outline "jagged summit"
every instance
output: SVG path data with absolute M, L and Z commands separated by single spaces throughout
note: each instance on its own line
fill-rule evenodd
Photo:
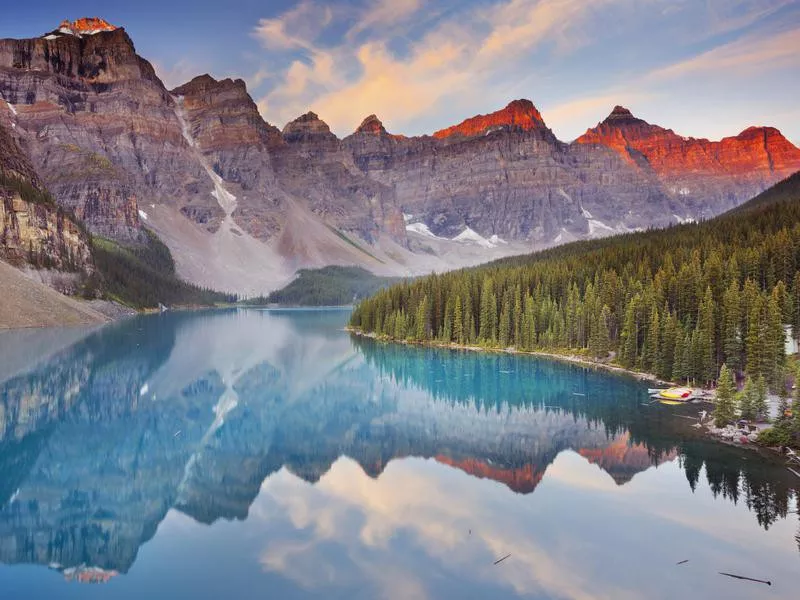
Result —
M 380 120 L 376 115 L 372 114 L 365 118 L 356 130 L 356 133 L 379 134 L 383 134 L 387 133 L 385 128 Z
M 283 130 L 283 136 L 285 140 L 290 142 L 301 141 L 306 141 L 317 138 L 325 138 L 336 139 L 336 137 L 331 131 L 328 125 L 323 121 L 319 117 L 316 113 L 309 111 L 287 124 Z
M 543 129 L 547 128 L 539 111 L 531 101 L 526 99 L 519 99 L 511 102 L 504 108 L 496 112 L 484 115 L 478 115 L 468 119 L 457 125 L 435 132 L 433 137 L 442 139 L 456 135 L 467 137 L 481 135 L 487 133 L 490 129 L 498 127 L 510 127 L 525 130 Z
M 641 119 L 635 117 L 629 109 L 623 106 L 617 105 L 613 109 L 609 115 L 605 120 L 604 123 L 612 124 L 616 123 L 617 124 L 627 122 L 641 122 Z
M 246 83 L 241 79 L 233 79 L 229 78 L 218 80 L 206 73 L 195 77 L 188 82 L 171 90 L 172 94 L 180 96 L 212 90 L 224 88 L 240 88 L 246 95 Z
M 66 20 L 62 21 L 58 28 L 44 37 L 48 38 L 57 37 L 60 35 L 70 35 L 78 37 L 117 30 L 119 27 L 113 25 L 99 17 L 85 17 L 72 21 Z

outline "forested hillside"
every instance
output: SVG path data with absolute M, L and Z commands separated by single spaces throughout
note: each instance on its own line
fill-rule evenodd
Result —
M 398 281 L 398 278 L 377 276 L 360 267 L 346 266 L 330 266 L 319 269 L 303 269 L 298 272 L 298 277 L 285 287 L 270 294 L 266 299 L 262 298 L 253 299 L 248 303 L 255 304 L 274 303 L 297 306 L 333 306 L 348 305 Z
M 96 271 L 87 283 L 86 295 L 90 297 L 100 295 L 135 308 L 155 308 L 161 303 L 168 305 L 210 305 L 237 302 L 236 294 L 228 294 L 202 288 L 178 279 L 174 263 L 168 248 L 150 230 L 145 230 L 148 241 L 144 244 L 125 246 L 104 238 L 96 237 L 92 239 L 92 250 Z
M 507 259 L 476 268 L 432 276 L 387 288 L 357 305 L 350 324 L 356 330 L 395 340 L 430 341 L 522 350 L 576 351 L 673 380 L 714 381 L 723 362 L 739 373 L 765 378 L 774 387 L 780 379 L 784 363 L 784 324 L 800 330 L 800 173 L 793 175 L 735 211 L 709 221 L 588 242 L 581 242 L 526 256 Z

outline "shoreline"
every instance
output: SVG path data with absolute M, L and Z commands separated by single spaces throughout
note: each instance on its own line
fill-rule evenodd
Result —
M 603 370 L 632 377 L 640 381 L 647 381 L 661 385 L 674 386 L 679 384 L 674 382 L 662 379 L 653 374 L 629 369 L 613 364 L 597 361 L 574 354 L 560 354 L 551 352 L 535 351 L 524 351 L 513 348 L 504 349 L 465 345 L 453 343 L 402 341 L 385 338 L 347 326 L 343 329 L 354 335 L 386 343 L 392 343 L 410 346 L 417 346 L 475 352 L 496 353 L 540 357 Z
M 634 378 L 640 381 L 647 381 L 662 385 L 674 386 L 678 383 L 663 380 L 652 374 L 632 370 L 616 365 L 596 361 L 572 354 L 561 354 L 549 352 L 533 351 L 522 351 L 511 348 L 505 349 L 463 345 L 454 343 L 399 341 L 389 338 L 385 338 L 347 326 L 343 329 L 353 335 L 366 338 L 385 343 L 391 343 L 404 345 L 487 353 L 500 353 L 538 357 L 582 366 L 595 368 Z M 709 421 L 702 423 L 698 420 L 703 437 L 728 446 L 762 452 L 767 452 L 776 456 L 783 456 L 779 449 L 759 444 L 751 440 L 746 444 L 740 443 L 717 434 L 709 414 Z M 713 405 L 713 401 L 706 399 L 703 403 Z M 698 412 L 703 409 L 692 403 L 687 403 L 698 407 Z

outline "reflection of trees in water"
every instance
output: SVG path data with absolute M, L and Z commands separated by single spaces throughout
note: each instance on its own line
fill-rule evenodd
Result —
M 758 460 L 747 460 L 750 451 L 734 448 L 700 438 L 698 432 L 686 430 L 686 425 L 665 411 L 643 405 L 643 384 L 624 377 L 609 377 L 607 373 L 556 361 L 538 360 L 522 355 L 470 352 L 382 343 L 363 338 L 354 338 L 354 342 L 367 359 L 382 375 L 390 377 L 401 384 L 425 390 L 438 399 L 453 403 L 469 403 L 482 410 L 500 409 L 517 406 L 533 406 L 545 411 L 562 411 L 586 420 L 589 426 L 603 428 L 610 439 L 628 431 L 630 445 L 640 444 L 646 447 L 652 464 L 658 464 L 677 450 L 690 487 L 695 491 L 704 467 L 708 484 L 715 498 L 720 497 L 737 504 L 742 501 L 766 530 L 778 519 L 787 517 L 790 501 L 797 493 L 797 485 L 780 463 L 767 455 Z
M 741 500 L 755 516 L 759 524 L 766 530 L 779 519 L 786 518 L 793 498 L 798 499 L 798 491 L 796 483 L 791 479 L 792 474 L 787 471 L 780 461 L 770 456 L 764 456 L 757 460 L 748 460 L 742 456 L 742 452 L 750 452 L 710 441 L 699 440 L 682 442 L 680 460 L 691 489 L 695 490 L 703 467 L 710 490 L 715 498 L 720 497 L 727 499 L 737 505 Z

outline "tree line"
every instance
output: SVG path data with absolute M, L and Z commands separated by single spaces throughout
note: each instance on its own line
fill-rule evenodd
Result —
M 797 335 L 800 330 L 800 174 L 793 175 L 736 211 L 705 222 L 572 244 L 475 268 L 440 274 L 392 286 L 357 304 L 350 322 L 354 329 L 394 340 L 449 343 L 531 351 L 577 352 L 676 381 L 714 382 L 723 363 L 736 375 L 747 375 L 777 390 L 784 381 L 786 325 Z

